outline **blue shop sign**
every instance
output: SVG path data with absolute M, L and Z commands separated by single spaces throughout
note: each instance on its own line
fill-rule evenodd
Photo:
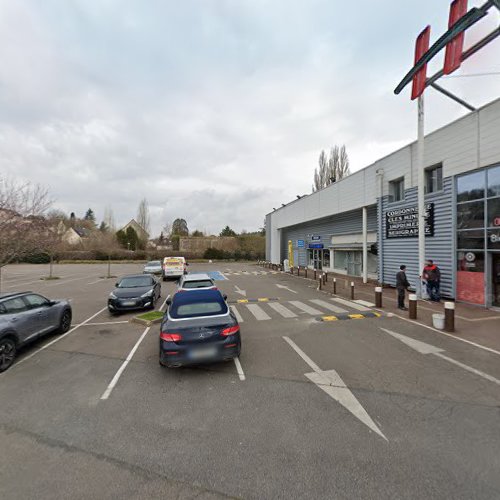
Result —
M 321 243 L 309 243 L 309 248 L 312 249 L 323 249 L 324 247 L 325 246 Z
M 300 240 L 297 240 L 297 248 L 304 248 L 305 246 L 305 242 L 306 241 L 298 239 Z

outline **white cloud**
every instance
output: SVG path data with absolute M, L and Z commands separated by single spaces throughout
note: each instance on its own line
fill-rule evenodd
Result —
M 190 228 L 218 232 L 227 224 L 238 230 L 260 228 L 265 212 L 309 191 L 319 152 L 335 144 L 346 143 L 354 171 L 414 139 L 416 131 L 416 108 L 406 95 L 395 96 L 392 90 L 411 64 L 414 38 L 427 21 L 433 23 L 433 38 L 447 25 L 447 5 L 437 9 L 431 0 L 409 7 L 393 0 L 342 5 L 324 0 L 280 2 L 252 1 L 123 2 L 115 0 L 71 2 L 20 1 L 0 4 L 0 166 L 2 172 L 48 184 L 60 208 L 82 214 L 91 206 L 100 218 L 107 204 L 113 207 L 118 225 L 134 217 L 140 199 L 149 199 L 153 230 L 158 233 L 165 221 L 186 217 Z M 498 79 L 449 79 L 443 84 L 478 105 L 498 96 Z M 457 118 L 464 111 L 443 97 L 429 92 L 427 122 L 429 130 Z M 486 49 L 480 58 L 465 65 L 461 73 L 498 69 L 495 48 Z M 478 37 L 499 21 L 493 15 L 471 37 Z

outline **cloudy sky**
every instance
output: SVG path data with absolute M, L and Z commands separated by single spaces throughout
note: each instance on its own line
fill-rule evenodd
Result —
M 153 233 L 157 234 L 165 223 L 181 216 L 188 221 L 189 228 L 218 233 L 227 223 L 236 230 L 255 230 L 262 226 L 264 214 L 310 189 L 319 151 L 345 142 L 353 170 L 357 170 L 413 140 L 416 134 L 416 105 L 409 100 L 408 91 L 395 97 L 393 89 L 412 64 L 414 38 L 427 23 L 432 25 L 432 42 L 446 29 L 448 13 L 448 0 L 360 0 L 356 3 L 334 0 L 0 0 L 0 174 L 43 182 L 55 200 L 54 207 L 81 215 L 91 206 L 100 221 L 107 206 L 112 208 L 118 226 L 135 217 L 141 197 L 149 201 Z M 499 97 L 500 76 L 450 78 L 441 82 L 477 106 Z M 427 94 L 426 130 L 433 130 L 462 115 L 464 110 L 431 90 Z M 455 75 L 500 71 L 500 39 L 460 69 Z M 489 16 L 466 35 L 466 47 L 498 24 L 500 18 L 491 8 Z M 438 58 L 428 71 L 438 70 L 443 58 Z M 470 6 L 484 3 L 469 1 Z

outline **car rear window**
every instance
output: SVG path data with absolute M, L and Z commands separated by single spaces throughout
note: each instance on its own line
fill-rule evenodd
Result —
M 214 286 L 213 282 L 209 280 L 194 280 L 190 281 L 185 281 L 182 286 L 182 288 L 188 289 L 192 289 L 210 287 Z
M 220 315 L 228 312 L 227 305 L 221 296 L 220 299 L 216 298 L 208 298 L 203 300 L 185 301 L 186 300 L 178 301 L 174 300 L 169 309 L 169 314 L 172 318 L 177 319 L 195 317 Z M 190 295 L 197 295 L 199 294 L 188 294 Z M 189 295 L 187 294 L 180 294 L 183 295 Z

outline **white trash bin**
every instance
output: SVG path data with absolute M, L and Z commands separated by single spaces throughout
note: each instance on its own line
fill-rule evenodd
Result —
M 444 330 L 445 322 L 445 318 L 444 314 L 433 314 L 432 317 L 434 329 L 435 328 L 440 330 Z

